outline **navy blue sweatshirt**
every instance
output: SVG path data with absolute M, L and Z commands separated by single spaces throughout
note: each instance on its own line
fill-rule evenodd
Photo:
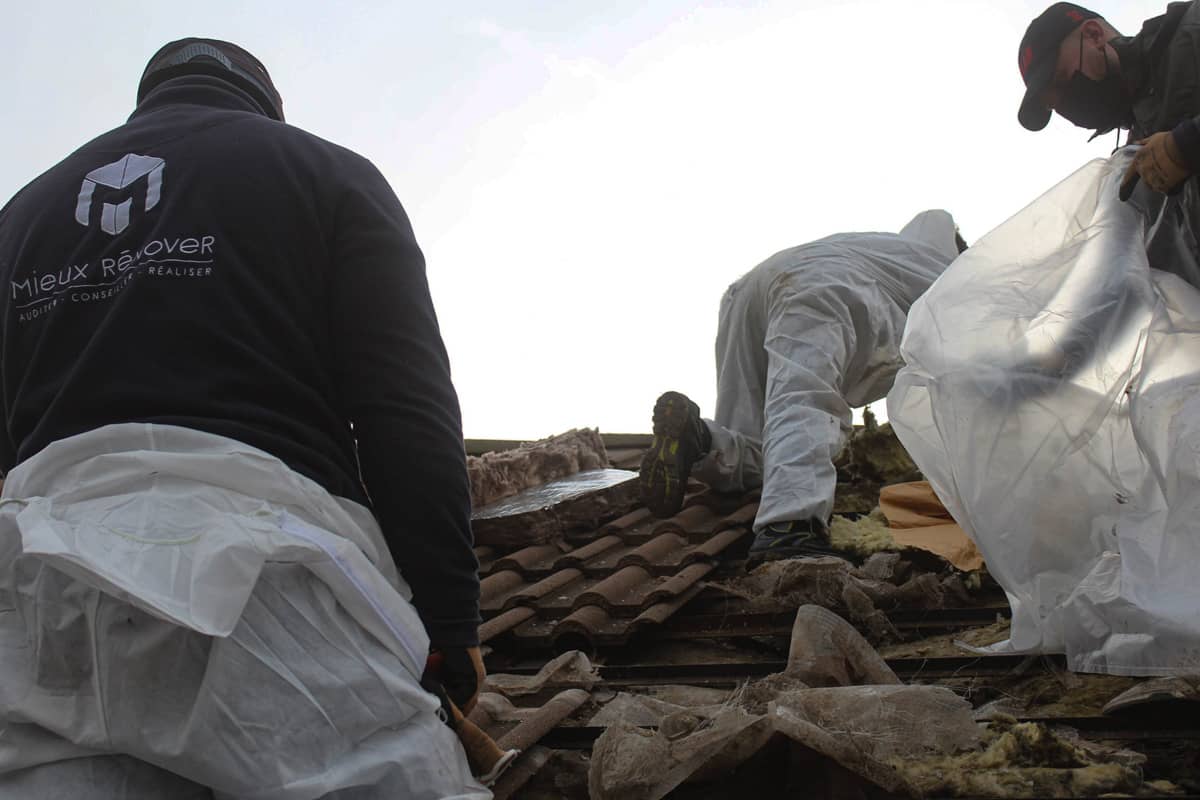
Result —
M 470 529 L 470 499 L 458 401 L 427 284 L 424 263 L 405 212 L 379 170 L 359 155 L 262 115 L 250 96 L 216 77 L 192 76 L 169 80 L 147 95 L 126 124 L 90 142 L 27 186 L 0 211 L 0 277 L 8 298 L 0 307 L 0 387 L 3 403 L 0 468 L 7 470 L 57 440 L 113 423 L 144 422 L 181 426 L 226 436 L 267 451 L 332 493 L 371 506 L 435 645 L 447 647 L 477 644 L 479 585 Z

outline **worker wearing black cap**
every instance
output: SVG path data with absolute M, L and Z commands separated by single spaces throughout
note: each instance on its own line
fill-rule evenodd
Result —
M 1192 1 L 1171 3 L 1164 14 L 1146 21 L 1137 37 L 1125 37 L 1097 13 L 1064 1 L 1051 6 L 1030 24 L 1019 46 L 1019 68 L 1027 88 L 1019 112 L 1020 123 L 1030 130 L 1042 130 L 1054 111 L 1078 126 L 1095 130 L 1097 135 L 1119 128 L 1130 130 L 1130 141 L 1142 144 L 1126 176 L 1125 191 L 1139 178 L 1157 192 L 1172 192 L 1200 168 L 1200 3 Z
M 0 470 L 5 472 L 0 514 L 0 798 L 254 797 L 263 800 L 488 797 L 445 718 L 446 697 L 469 714 L 483 678 L 479 649 L 479 588 L 459 408 L 418 245 L 406 214 L 382 174 L 365 158 L 284 123 L 281 97 L 262 63 L 237 45 L 213 39 L 186 39 L 163 46 L 148 62 L 129 122 L 90 141 L 21 190 L 0 212 Z

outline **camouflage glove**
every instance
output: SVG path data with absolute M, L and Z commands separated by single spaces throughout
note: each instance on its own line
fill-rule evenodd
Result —
M 1123 179 L 1120 192 L 1121 199 L 1126 200 L 1130 197 L 1139 179 L 1143 180 L 1155 192 L 1167 193 L 1175 191 L 1192 173 L 1186 164 L 1173 134 L 1169 132 L 1159 132 L 1136 143 L 1143 146 L 1135 155 Z

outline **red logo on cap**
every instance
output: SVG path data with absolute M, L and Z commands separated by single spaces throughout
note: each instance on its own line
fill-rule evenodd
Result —
M 1020 70 L 1023 77 L 1025 76 L 1034 57 L 1034 52 L 1031 46 L 1027 46 L 1021 54 L 1020 59 Z
M 1083 22 L 1084 18 L 1083 14 L 1077 10 L 1072 9 L 1067 11 L 1066 12 L 1066 16 L 1070 19 L 1077 22 Z

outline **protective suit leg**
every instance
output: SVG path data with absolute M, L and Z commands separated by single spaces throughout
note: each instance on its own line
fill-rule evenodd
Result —
M 869 277 L 844 268 L 823 271 L 817 266 L 782 274 L 769 288 L 765 346 L 767 365 L 763 435 L 763 494 L 755 525 L 756 532 L 774 523 L 818 518 L 824 521 L 831 515 L 836 485 L 836 470 L 833 464 L 851 429 L 852 406 L 864 405 L 885 395 L 900 365 L 899 344 L 905 321 L 904 311 Z
M 751 274 L 729 286 L 721 301 L 716 342 L 716 366 L 718 389 L 714 420 L 704 420 L 713 439 L 709 454 L 697 463 L 692 474 L 716 490 L 724 492 L 742 492 L 759 488 L 763 480 L 761 441 L 763 426 L 763 408 L 767 363 L 763 342 L 765 334 L 765 316 L 762 309 L 761 296 L 755 275 Z

